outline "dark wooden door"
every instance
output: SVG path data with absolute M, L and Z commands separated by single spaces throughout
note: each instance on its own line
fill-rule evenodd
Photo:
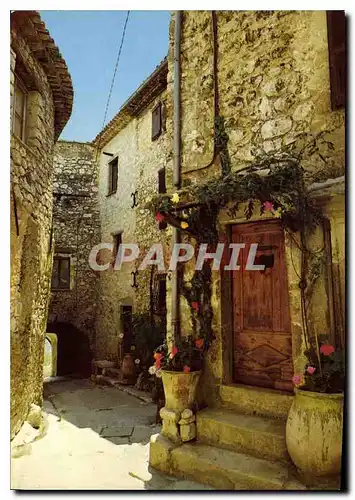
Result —
M 278 221 L 234 225 L 232 229 L 232 243 L 245 243 L 245 248 L 241 249 L 238 261 L 240 269 L 233 272 L 234 354 L 233 359 L 234 367 L 234 380 L 246 384 L 284 390 L 293 390 L 291 379 L 293 375 L 291 336 L 286 268 L 283 231 Z M 251 243 L 258 243 L 255 264 L 263 264 L 267 266 L 264 271 L 246 270 L 245 268 Z
M 133 336 L 132 313 L 132 306 L 122 306 L 122 321 L 124 338 L 123 339 L 123 348 L 124 354 L 131 353 L 131 348 L 133 341 Z

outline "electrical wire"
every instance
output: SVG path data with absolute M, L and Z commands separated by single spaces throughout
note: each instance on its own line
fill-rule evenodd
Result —
M 110 102 L 117 71 L 118 66 L 125 37 L 127 25 L 130 13 L 128 9 L 124 25 L 120 44 L 117 56 L 113 75 L 111 83 L 108 97 L 105 110 L 103 122 L 102 127 L 102 131 L 103 131 L 106 121 Z M 101 137 L 103 136 L 100 136 L 97 148 L 97 149 L 98 154 L 100 149 Z

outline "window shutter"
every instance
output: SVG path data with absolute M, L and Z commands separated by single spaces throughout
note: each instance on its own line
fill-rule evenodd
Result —
M 161 120 L 161 103 L 159 103 L 152 111 L 152 140 L 156 139 L 160 134 L 162 125 Z
M 330 83 L 331 97 L 331 108 L 334 110 L 345 106 L 346 100 L 346 19 L 344 11 L 327 11 L 328 46 L 329 54 Z
M 112 172 L 112 191 L 117 191 L 118 175 L 118 164 L 116 161 L 112 166 L 113 171 Z

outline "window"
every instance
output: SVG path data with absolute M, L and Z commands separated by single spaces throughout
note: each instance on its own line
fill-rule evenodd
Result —
M 152 111 L 152 140 L 156 139 L 161 135 L 163 126 L 163 114 L 162 103 L 158 103 L 154 108 Z
M 133 331 L 132 310 L 132 306 L 122 306 L 121 313 L 122 328 L 124 336 L 122 343 L 123 353 L 125 354 L 131 352 L 131 347 L 134 339 L 133 336 Z
M 24 86 L 21 82 L 18 77 L 15 78 L 14 99 L 13 115 L 12 128 L 12 132 L 20 139 L 25 142 L 26 113 L 27 105 L 27 94 L 26 90 Z
M 110 195 L 116 192 L 117 191 L 118 171 L 118 156 L 111 161 L 109 163 L 109 167 L 108 188 L 108 195 Z
M 161 194 L 166 193 L 166 189 L 165 172 L 165 168 L 162 169 L 158 171 L 158 192 Z M 159 230 L 165 230 L 167 227 L 167 222 L 164 220 L 158 223 Z
M 158 173 L 158 191 L 161 195 L 162 194 L 166 193 L 166 187 L 165 172 L 165 168 L 162 168 Z
M 166 185 L 165 172 L 165 168 L 162 168 L 162 169 L 158 171 L 158 191 L 161 195 L 162 194 L 166 193 Z M 159 222 L 158 226 L 160 230 L 163 230 L 167 228 L 167 223 L 166 221 L 163 221 Z
M 53 265 L 52 278 L 52 283 L 51 288 L 55 290 L 70 290 L 70 257 L 54 257 Z
M 328 46 L 329 58 L 330 83 L 331 101 L 331 106 L 332 110 L 344 107 L 346 99 L 346 19 L 344 11 L 327 11 Z
M 113 267 L 115 264 L 119 248 L 122 243 L 122 233 L 118 233 L 113 235 L 113 244 L 112 259 L 111 263 Z
M 158 296 L 158 312 L 161 314 L 166 314 L 166 276 L 164 275 L 165 276 L 161 276 L 158 282 L 159 283 Z

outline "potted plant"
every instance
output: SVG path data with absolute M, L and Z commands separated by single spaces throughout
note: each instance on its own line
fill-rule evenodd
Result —
M 335 476 L 340 473 L 341 463 L 343 415 L 344 365 L 343 350 L 338 350 L 326 340 L 326 336 L 320 336 L 316 343 L 316 347 L 310 347 L 305 353 L 308 360 L 303 374 L 295 374 L 292 380 L 295 386 L 295 397 L 288 416 L 286 428 L 286 439 L 289 455 L 307 482 L 312 483 L 317 478 L 324 476 Z
M 167 344 L 163 344 L 156 349 L 154 353 L 155 364 L 148 369 L 150 373 L 162 378 L 165 396 L 165 407 L 172 410 L 182 411 L 187 408 L 191 409 L 194 405 L 197 387 L 203 367 L 204 339 L 195 339 L 191 336 L 182 337 L 169 351 Z

